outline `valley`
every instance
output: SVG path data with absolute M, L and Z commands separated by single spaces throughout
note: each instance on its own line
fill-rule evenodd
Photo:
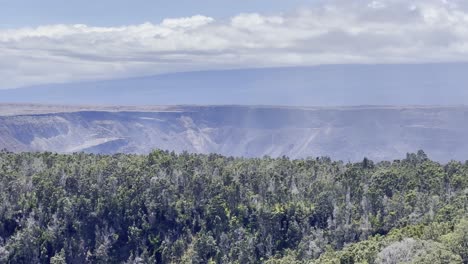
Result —
M 356 161 L 366 157 L 376 160 L 389 160 L 405 158 L 406 153 L 423 149 L 432 158 L 439 161 L 462 160 L 468 156 L 468 107 L 458 106 L 449 107 L 427 106 L 370 106 L 348 107 L 288 107 L 266 106 L 76 106 L 21 104 L 0 104 L 0 148 L 16 152 L 29 151 L 49 151 L 62 153 L 83 152 L 104 154 L 123 153 L 147 154 L 155 148 L 179 152 L 185 151 L 196 153 L 216 153 L 229 156 L 260 157 L 267 155 L 274 157 L 286 156 L 296 158 L 326 156 L 346 161 Z

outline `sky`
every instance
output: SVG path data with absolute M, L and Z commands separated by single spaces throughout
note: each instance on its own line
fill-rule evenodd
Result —
M 201 14 L 219 19 L 224 19 L 242 13 L 260 12 L 265 13 L 280 13 L 319 4 L 321 0 L 202 0 L 174 0 L 170 1 L 152 0 L 69 0 L 43 0 L 39 1 L 31 0 L 0 0 L 0 11 L 1 23 L 0 27 L 4 28 L 13 27 L 33 26 L 56 24 L 86 24 L 96 26 L 116 26 L 140 24 L 144 22 L 158 23 L 165 18 L 190 17 L 197 14 Z
M 324 1 L 302 0 L 173 0 L 169 1 L 139 0 L 130 1 L 114 0 L 88 1 L 64 0 L 0 0 L 0 89 L 12 88 L 42 84 L 132 77 L 171 72 L 261 67 L 303 66 L 329 64 L 357 64 L 459 62 L 468 61 L 468 4 L 461 0 L 332 0 Z

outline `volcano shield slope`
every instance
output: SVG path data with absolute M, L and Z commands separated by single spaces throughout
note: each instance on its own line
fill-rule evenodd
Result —
M 124 107 L 78 107 L 12 104 L 0 105 L 0 148 L 12 151 L 50 151 L 64 153 L 74 152 L 111 153 L 146 153 L 156 148 L 179 152 L 216 153 L 232 156 L 259 157 L 266 155 L 277 157 L 285 155 L 294 158 L 313 156 L 326 156 L 347 161 L 361 160 L 363 156 L 376 160 L 387 160 L 403 158 L 406 153 L 422 149 L 434 159 L 441 161 L 455 160 L 467 160 L 468 153 L 468 107 L 380 107 L 366 106 L 358 107 L 324 108 L 225 106 Z

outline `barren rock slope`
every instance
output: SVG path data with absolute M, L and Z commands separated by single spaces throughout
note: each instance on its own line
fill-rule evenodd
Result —
M 464 160 L 468 158 L 468 107 L 367 107 L 311 108 L 225 106 L 124 107 L 80 107 L 29 105 L 15 105 L 0 105 L 0 147 L 13 151 L 36 151 L 114 153 L 120 152 L 131 153 L 146 153 L 155 148 L 204 153 L 214 152 L 226 155 L 257 157 L 265 155 L 276 156 L 286 155 L 293 158 L 312 156 L 329 156 L 335 159 L 352 160 L 360 160 L 364 156 L 378 160 L 403 158 L 406 153 L 424 149 L 432 158 L 442 161 L 453 159 Z

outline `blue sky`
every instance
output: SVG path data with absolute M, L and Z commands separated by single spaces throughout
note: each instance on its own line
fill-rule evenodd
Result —
M 167 1 L 153 0 L 41 0 L 0 0 L 0 27 L 11 27 L 35 26 L 49 24 L 88 24 L 96 26 L 114 26 L 136 24 L 147 22 L 157 23 L 165 18 L 172 17 L 185 17 L 200 14 L 220 19 L 243 13 L 259 12 L 264 13 L 277 13 L 291 11 L 306 6 L 317 5 L 320 0 L 173 0 Z
M 329 64 L 378 64 L 460 62 L 468 62 L 468 2 L 464 0 L 248 0 L 174 0 L 170 1 L 130 0 L 0 0 L 0 89 L 13 88 L 41 84 L 124 78 L 175 72 L 209 70 L 320 65 Z

